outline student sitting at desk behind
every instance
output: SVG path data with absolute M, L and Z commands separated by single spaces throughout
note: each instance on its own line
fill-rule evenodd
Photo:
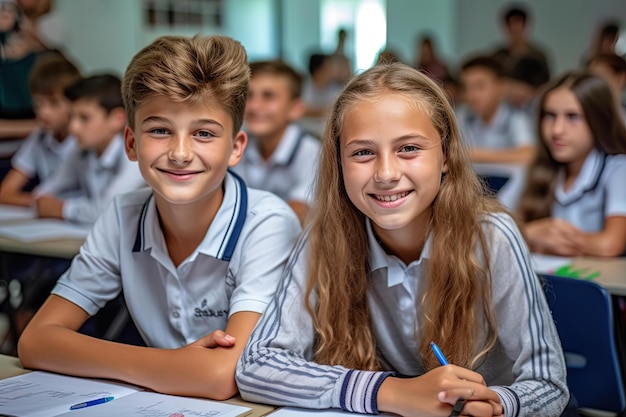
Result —
M 70 131 L 77 139 L 78 147 L 64 162 L 54 175 L 35 189 L 37 212 L 39 217 L 50 217 L 85 223 L 93 223 L 113 197 L 117 194 L 138 189 L 145 185 L 136 162 L 129 161 L 124 154 L 124 139 L 121 133 L 126 123 L 126 118 L 120 89 L 121 81 L 117 76 L 105 74 L 92 76 L 78 81 L 65 89 L 65 95 L 72 103 L 72 118 L 70 124 Z M 63 198 L 64 193 L 72 193 L 71 197 Z
M 311 408 L 338 408 L 361 413 L 389 412 L 405 416 L 559 416 L 568 400 L 564 361 L 559 340 L 540 284 L 531 267 L 530 256 L 515 222 L 493 198 L 485 196 L 461 142 L 453 112 L 445 92 L 426 75 L 403 64 L 379 65 L 351 79 L 336 102 L 323 139 L 316 196 L 310 231 L 295 247 L 278 292 L 255 329 L 239 363 L 236 381 L 245 400 Z M 440 345 L 452 365 L 440 366 L 428 345 L 432 340 Z
M 272 192 L 286 201 L 298 216 L 303 223 L 312 200 L 312 194 L 320 146 L 320 141 L 294 123 L 303 115 L 304 105 L 300 97 L 302 84 L 301 76 L 287 64 L 279 61 L 252 62 L 250 86 L 244 119 L 250 142 L 240 163 L 232 169 L 240 175 L 249 186 Z
M 80 76 L 79 70 L 61 54 L 51 52 L 38 58 L 32 70 L 29 81 L 29 85 L 34 105 L 34 111 L 40 127 L 31 133 L 12 158 L 11 163 L 12 167 L 0 185 L 0 203 L 27 206 L 31 205 L 34 201 L 31 191 L 24 189 L 31 181 L 45 182 L 56 171 L 62 160 L 76 148 L 76 140 L 68 133 L 71 109 L 71 103 L 65 96 L 63 92 L 65 88 L 77 80 Z
M 272 193 L 247 188 L 242 179 L 226 170 L 240 160 L 248 139 L 241 127 L 248 89 L 249 71 L 245 50 L 238 42 L 226 37 L 161 37 L 139 52 L 128 66 L 122 86 L 129 124 L 124 131 L 127 157 L 137 161 L 150 188 L 117 196 L 95 225 L 68 272 L 61 277 L 52 294 L 27 327 L 19 342 L 19 356 L 24 366 L 73 375 L 117 379 L 169 394 L 225 399 L 236 394 L 235 366 L 249 335 L 276 288 L 289 253 L 300 230 L 298 219 L 288 205 Z M 92 338 L 75 332 L 86 320 L 122 290 L 131 316 L 148 347 L 130 346 Z
M 563 256 L 616 256 L 622 254 L 626 248 L 626 187 L 624 183 L 626 176 L 626 131 L 609 86 L 601 77 L 587 73 L 570 72 L 562 76 L 549 87 L 541 97 L 538 127 L 542 140 L 536 158 L 529 168 L 527 184 L 519 208 L 522 219 L 526 222 L 525 233 L 532 251 Z
M 466 105 L 458 108 L 457 116 L 463 135 L 470 145 L 470 159 L 476 163 L 528 163 L 532 157 L 534 150 L 534 136 L 529 119 L 523 112 L 512 108 L 503 100 L 506 86 L 502 65 L 494 58 L 486 56 L 479 56 L 469 59 L 461 65 L 461 78 L 464 90 L 464 98 Z

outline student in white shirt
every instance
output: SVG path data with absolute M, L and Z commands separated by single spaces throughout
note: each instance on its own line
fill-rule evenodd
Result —
M 512 109 L 503 99 L 506 85 L 502 65 L 494 58 L 486 56 L 478 56 L 469 59 L 463 63 L 461 71 L 461 78 L 464 90 L 464 100 L 467 106 L 458 108 L 457 116 L 461 130 L 470 147 L 470 159 L 476 163 L 528 163 L 532 157 L 534 150 L 534 136 L 529 119 L 522 111 Z
M 273 192 L 287 202 L 303 223 L 311 203 L 320 146 L 319 140 L 294 123 L 303 115 L 304 105 L 301 98 L 302 78 L 293 68 L 281 61 L 261 61 L 250 64 L 251 74 L 250 87 L 244 119 L 250 142 L 240 163 L 232 169 L 241 176 L 249 186 Z
M 516 224 L 495 199 L 484 195 L 461 140 L 450 103 L 442 87 L 415 69 L 399 63 L 376 66 L 356 76 L 346 86 L 333 108 L 322 144 L 316 199 L 308 231 L 296 245 L 278 291 L 253 333 L 238 365 L 237 382 L 244 400 L 310 408 L 341 408 L 347 411 L 374 414 L 388 412 L 404 416 L 558 417 L 568 400 L 564 360 L 559 339 L 538 278 L 532 270 L 529 253 Z M 432 340 L 441 347 L 450 364 L 441 367 L 429 345 Z
M 22 144 L 11 160 L 12 167 L 0 185 L 0 203 L 17 205 L 30 206 L 34 202 L 32 193 L 24 188 L 31 182 L 44 182 L 54 174 L 63 159 L 76 148 L 76 139 L 69 134 L 69 128 L 71 109 L 71 102 L 64 96 L 64 89 L 77 80 L 80 76 L 79 70 L 61 54 L 51 52 L 38 58 L 30 74 L 29 87 L 32 96 L 36 118 L 39 124 L 39 128 L 33 131 Z
M 123 91 L 129 124 L 124 131 L 127 157 L 137 162 L 150 188 L 117 196 L 95 224 L 81 251 L 23 334 L 18 349 L 23 366 L 80 376 L 121 380 L 167 394 L 226 399 L 236 394 L 235 365 L 255 324 L 274 292 L 288 255 L 301 228 L 296 216 L 283 200 L 267 192 L 247 188 L 242 180 L 226 170 L 240 161 L 248 138 L 241 128 L 248 88 L 249 72 L 245 50 L 238 41 L 222 36 L 189 38 L 171 36 L 159 38 L 136 54 L 124 76 Z M 82 324 L 122 290 L 131 316 L 148 347 L 131 346 L 92 338 L 77 332 Z
M 525 231 L 529 245 L 533 251 L 564 256 L 619 256 L 626 250 L 626 187 L 623 182 L 626 177 L 626 129 L 621 120 L 609 86 L 601 77 L 584 72 L 570 72 L 565 74 L 548 87 L 541 98 L 538 125 L 542 140 L 535 160 L 529 168 L 527 185 L 520 204 L 520 214 L 525 223 Z
M 51 178 L 41 184 L 35 191 L 38 216 L 64 219 L 84 223 L 94 223 L 105 207 L 115 195 L 140 188 L 145 185 L 136 163 L 125 158 L 124 139 L 121 133 L 126 123 L 126 118 L 120 89 L 121 81 L 117 76 L 106 74 L 92 76 L 78 81 L 66 89 L 65 94 L 72 103 L 72 118 L 70 124 L 70 132 L 76 137 L 78 146 Z M 72 197 L 62 198 L 65 193 L 71 193 Z

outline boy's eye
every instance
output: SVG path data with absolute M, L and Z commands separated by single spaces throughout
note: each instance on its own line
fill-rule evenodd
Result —
M 196 132 L 194 135 L 202 139 L 209 139 L 215 136 L 212 132 L 204 130 L 203 130 Z
M 163 128 L 152 128 L 154 129 L 150 129 L 149 132 L 150 133 L 154 135 L 166 135 L 168 132 L 168 130 Z

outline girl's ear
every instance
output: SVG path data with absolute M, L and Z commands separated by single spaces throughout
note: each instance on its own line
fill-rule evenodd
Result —
M 124 131 L 124 135 L 125 149 L 128 159 L 132 161 L 137 161 L 136 141 L 133 130 L 130 126 L 126 125 Z
M 244 131 L 240 130 L 235 137 L 233 141 L 233 146 L 231 154 L 229 158 L 228 166 L 232 167 L 238 164 L 242 157 L 246 147 L 248 140 L 246 133 Z
M 442 174 L 447 174 L 448 172 L 448 166 L 447 159 L 445 156 L 444 159 L 442 167 Z

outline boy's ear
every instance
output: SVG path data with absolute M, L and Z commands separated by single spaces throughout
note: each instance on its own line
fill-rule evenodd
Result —
M 289 112 L 289 118 L 291 121 L 295 121 L 303 117 L 306 109 L 304 102 L 301 98 L 293 98 L 292 101 L 291 106 Z
M 124 130 L 124 135 L 125 149 L 128 159 L 132 161 L 137 161 L 136 140 L 132 128 L 127 124 Z
M 247 144 L 248 140 L 246 133 L 241 129 L 234 138 L 233 142 L 233 146 L 230 157 L 228 162 L 228 166 L 232 167 L 238 164 L 242 158 Z

